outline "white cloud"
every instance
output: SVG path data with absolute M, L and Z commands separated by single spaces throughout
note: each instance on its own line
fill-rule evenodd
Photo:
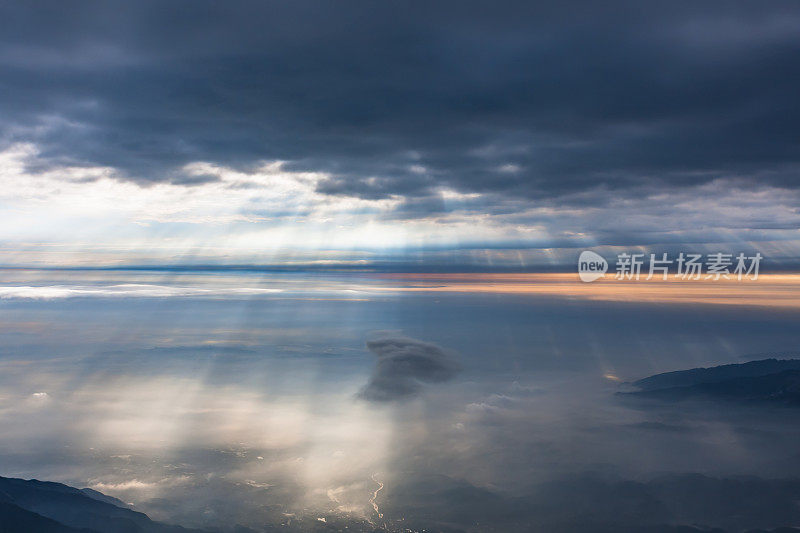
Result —
M 417 220 L 390 220 L 389 213 L 402 203 L 402 198 L 366 199 L 317 193 L 317 183 L 331 176 L 322 172 L 297 172 L 286 170 L 282 161 L 265 162 L 253 171 L 245 172 L 207 162 L 199 161 L 184 165 L 174 183 L 162 182 L 145 185 L 122 179 L 114 168 L 63 166 L 36 173 L 28 168 L 41 166 L 37 147 L 31 144 L 15 144 L 0 153 L 0 210 L 4 223 L 0 228 L 0 239 L 12 242 L 72 244 L 70 252 L 105 245 L 130 251 L 163 247 L 175 254 L 196 250 L 200 247 L 224 249 L 238 255 L 256 250 L 303 249 L 309 250 L 378 249 L 420 244 L 454 244 L 469 234 L 471 239 L 498 237 L 504 230 L 485 223 L 476 225 L 474 219 L 466 220 L 458 213 Z M 442 192 L 444 199 L 455 202 L 478 197 L 449 190 Z M 186 178 L 191 184 L 181 183 L 178 178 Z
M 195 296 L 204 297 L 220 297 L 253 296 L 283 292 L 279 289 L 255 287 L 217 287 L 211 288 L 132 284 L 120 284 L 122 285 L 91 286 L 0 286 L 0 299 L 34 299 L 47 300 L 77 297 L 142 297 L 146 298 L 187 297 Z
M 235 222 L 255 222 L 290 216 L 294 212 L 321 219 L 358 208 L 385 209 L 393 202 L 382 200 L 373 201 L 350 198 L 333 198 L 314 192 L 317 182 L 328 177 L 325 173 L 285 171 L 283 161 L 267 162 L 252 172 L 246 173 L 204 162 L 196 162 L 183 166 L 182 174 L 188 177 L 207 177 L 214 178 L 192 186 L 161 182 L 146 186 L 123 180 L 113 168 L 64 166 L 38 173 L 27 170 L 29 163 L 36 163 L 38 150 L 33 144 L 16 144 L 0 153 L 0 177 L 4 186 L 0 190 L 0 200 L 19 210 L 35 210 L 80 217 L 110 216 L 137 223 L 160 222 L 203 224 L 227 224 Z
M 312 263 L 316 261 L 369 261 L 372 254 L 423 247 L 453 249 L 500 241 L 538 247 L 599 246 L 616 236 L 636 235 L 641 244 L 668 242 L 707 242 L 714 239 L 751 242 L 780 241 L 797 243 L 795 228 L 800 226 L 799 198 L 795 192 L 768 185 L 743 187 L 734 179 L 723 178 L 688 189 L 663 188 L 625 192 L 590 189 L 559 200 L 532 201 L 457 190 L 442 185 L 437 191 L 445 210 L 412 212 L 409 218 L 398 217 L 406 206 L 402 197 L 367 199 L 318 193 L 318 183 L 331 177 L 324 172 L 291 172 L 284 161 L 272 161 L 246 172 L 200 160 L 186 165 L 174 176 L 176 183 L 162 182 L 145 185 L 122 179 L 114 168 L 63 166 L 37 172 L 29 169 L 43 166 L 35 145 L 18 143 L 0 152 L 0 244 L 0 263 L 48 264 L 157 262 L 204 261 L 271 263 Z M 82 289 L 49 288 L 46 292 L 17 287 L 0 290 L 0 296 L 52 298 L 74 295 Z M 511 173 L 517 169 L 510 163 L 499 170 Z

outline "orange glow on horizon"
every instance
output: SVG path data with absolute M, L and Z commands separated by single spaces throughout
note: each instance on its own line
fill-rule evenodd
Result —
M 439 292 L 523 294 L 607 301 L 686 304 L 735 305 L 800 309 L 800 273 L 761 274 L 758 279 L 683 280 L 673 274 L 663 281 L 660 276 L 649 280 L 616 280 L 612 274 L 594 282 L 586 283 L 579 280 L 577 273 L 454 273 L 432 274 L 401 273 L 377 275 L 380 279 L 398 281 L 401 285 L 389 288 L 401 292 Z

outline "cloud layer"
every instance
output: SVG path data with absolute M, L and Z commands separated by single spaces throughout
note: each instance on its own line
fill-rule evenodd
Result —
M 332 177 L 317 187 L 322 192 L 380 199 L 395 194 L 420 199 L 444 184 L 459 190 L 537 198 L 576 192 L 601 184 L 614 190 L 648 183 L 676 187 L 732 176 L 794 187 L 800 152 L 794 139 L 798 120 L 796 64 L 800 46 L 800 11 L 795 4 L 679 3 L 664 7 L 619 1 L 614 7 L 534 5 L 509 1 L 493 6 L 457 3 L 357 6 L 317 3 L 162 3 L 62 5 L 56 1 L 47 6 L 9 3 L 3 7 L 0 70 L 4 82 L 2 139 L 40 143 L 50 163 L 69 161 L 112 167 L 135 182 L 167 181 L 189 186 L 204 181 L 181 170 L 188 163 L 202 159 L 245 167 L 265 159 L 291 161 L 293 168 L 331 173 Z
M 800 7 L 795 3 L 672 2 L 669 6 L 621 1 L 603 5 L 453 2 L 357 5 L 316 2 L 144 2 L 4 4 L 0 9 L 1 150 L 6 158 L 28 149 L 22 168 L 4 166 L 2 177 L 11 184 L 39 175 L 49 183 L 41 190 L 7 192 L 4 207 L 26 239 L 39 240 L 67 227 L 73 241 L 109 241 L 130 236 L 134 224 L 169 225 L 135 235 L 131 240 L 184 239 L 185 226 L 228 225 L 228 235 L 281 227 L 243 239 L 241 247 L 251 249 L 259 242 L 336 248 L 425 247 L 494 245 L 549 248 L 590 244 L 784 240 L 797 226 L 800 148 L 797 142 L 800 40 Z M 95 219 L 76 229 L 71 223 L 88 212 L 120 224 L 113 234 L 97 235 Z M 69 212 L 54 220 L 49 208 L 30 214 L 31 197 Z M 219 248 L 219 231 L 203 234 Z
M 451 353 L 436 345 L 411 338 L 399 337 L 386 337 L 367 342 L 367 347 L 377 358 L 376 366 L 368 382 L 358 395 L 365 400 L 376 402 L 386 402 L 406 399 L 418 395 L 426 384 L 442 383 L 451 380 L 458 372 L 460 367 Z

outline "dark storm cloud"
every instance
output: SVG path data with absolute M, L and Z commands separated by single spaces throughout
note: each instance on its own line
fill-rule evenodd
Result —
M 0 142 L 36 142 L 46 163 L 108 164 L 136 182 L 166 181 L 193 186 L 179 169 L 188 162 L 202 160 L 245 168 L 262 159 L 287 159 L 289 169 L 322 170 L 333 175 L 319 187 L 320 192 L 375 198 L 399 195 L 412 199 L 404 216 L 424 216 L 426 200 L 439 187 L 528 200 L 554 198 L 601 185 L 605 191 L 684 187 L 722 177 L 793 187 L 798 186 L 800 94 L 800 6 L 792 2 L 551 3 L 402 3 L 244 2 L 232 3 L 200 2 L 116 3 L 10 2 L 0 8 Z M 426 202 L 434 212 L 442 211 L 438 202 Z
M 369 401 L 380 402 L 400 400 L 415 396 L 421 391 L 423 384 L 446 382 L 454 377 L 460 368 L 453 355 L 437 345 L 406 337 L 386 337 L 367 342 L 367 347 L 377 358 L 376 366 L 368 382 L 359 394 L 360 397 Z

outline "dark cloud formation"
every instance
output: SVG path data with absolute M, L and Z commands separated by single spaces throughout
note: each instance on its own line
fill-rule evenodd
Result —
M 418 340 L 404 337 L 385 337 L 367 342 L 367 347 L 378 359 L 374 370 L 368 382 L 358 395 L 367 401 L 383 402 L 400 400 L 415 396 L 421 391 L 423 384 L 445 382 L 453 378 L 460 368 L 452 353 L 436 345 Z
M 65 162 L 113 166 L 126 178 L 140 182 L 166 181 L 192 186 L 195 181 L 179 172 L 182 165 L 199 159 L 245 168 L 263 159 L 286 159 L 293 169 L 325 170 L 333 176 L 318 187 L 324 193 L 376 198 L 399 194 L 409 199 L 402 216 L 415 217 L 443 209 L 429 197 L 439 187 L 489 194 L 499 209 L 508 209 L 502 198 L 544 201 L 596 187 L 611 193 L 638 187 L 654 190 L 684 187 L 721 177 L 796 188 L 800 156 L 797 138 L 800 109 L 795 99 L 800 90 L 800 6 L 793 2 L 624 2 L 602 3 L 465 2 L 341 3 L 309 2 L 85 2 L 6 2 L 0 9 L 0 78 L 2 82 L 0 142 L 34 141 L 46 166 Z

